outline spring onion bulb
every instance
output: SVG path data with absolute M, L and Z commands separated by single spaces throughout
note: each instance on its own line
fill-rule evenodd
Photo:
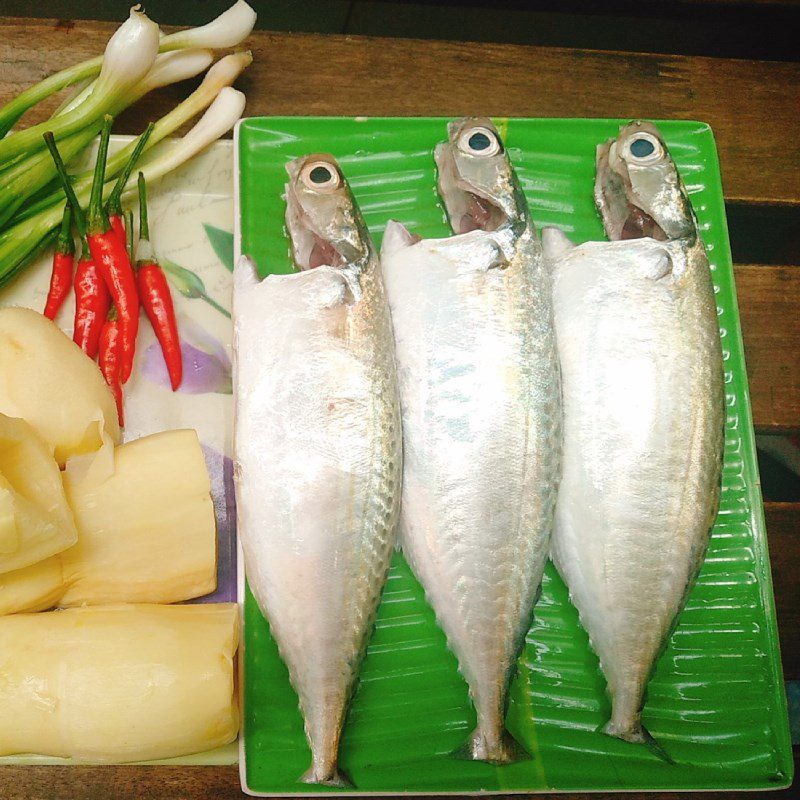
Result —
M 180 49 L 190 47 L 197 47 L 217 49 L 233 47 L 239 44 L 249 35 L 253 28 L 256 20 L 256 12 L 243 0 L 238 0 L 233 6 L 224 12 L 211 22 L 203 26 L 188 29 L 161 37 L 160 51 Z
M 223 48 L 236 46 L 248 36 L 254 25 L 256 14 L 243 0 L 239 0 L 236 4 L 207 25 L 163 36 L 159 40 L 159 53 L 187 48 Z M 0 109 L 0 140 L 4 137 L 28 109 L 68 86 L 93 81 L 100 73 L 104 57 L 98 56 L 55 73 L 24 91 Z M 88 95 L 84 89 L 60 107 L 58 113 L 77 106 L 74 101 L 79 95 L 83 101 Z
M 148 183 L 152 182 L 175 169 L 202 151 L 234 127 L 243 114 L 246 98 L 242 92 L 229 86 L 221 89 L 217 96 L 197 123 L 167 151 L 143 163 L 140 169 Z M 136 189 L 135 184 L 125 191 L 129 193 Z
M 18 155 L 45 148 L 42 137 L 45 131 L 52 130 L 58 139 L 79 131 L 92 121 L 99 118 L 121 98 L 125 97 L 146 75 L 154 63 L 159 48 L 159 30 L 157 25 L 135 7 L 131 10 L 129 19 L 117 30 L 108 42 L 99 76 L 93 90 L 83 103 L 53 119 L 11 134 L 0 141 L 0 164 L 4 164 Z
M 196 76 L 208 68 L 214 60 L 213 51 L 207 48 L 193 48 L 159 54 L 148 72 L 135 89 L 137 99 L 155 89 L 188 79 Z
M 188 49 L 159 54 L 145 77 L 135 88 L 133 95 L 124 99 L 122 107 L 129 105 L 151 91 L 195 76 L 207 68 L 213 62 L 213 50 L 199 48 Z M 54 117 L 70 111 L 83 103 L 94 91 L 96 80 L 87 85 L 57 112 Z M 110 113 L 115 114 L 117 109 L 110 109 Z

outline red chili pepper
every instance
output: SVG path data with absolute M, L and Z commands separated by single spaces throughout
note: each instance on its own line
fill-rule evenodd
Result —
M 102 195 L 109 138 L 113 119 L 106 114 L 101 135 L 89 206 L 87 223 L 71 185 L 64 165 L 56 146 L 52 132 L 45 133 L 45 140 L 54 160 L 66 194 L 72 206 L 77 228 L 82 236 L 86 235 L 93 261 L 108 287 L 119 318 L 121 362 L 120 375 L 123 384 L 129 379 L 132 370 L 139 319 L 139 302 L 135 276 L 128 255 L 125 243 L 112 229 L 102 203 Z
M 74 262 L 74 243 L 71 231 L 71 213 L 69 203 L 65 207 L 61 228 L 54 253 L 50 285 L 44 311 L 44 315 L 53 321 L 69 292 L 71 287 Z
M 123 394 L 121 380 L 121 330 L 115 308 L 112 306 L 104 323 L 100 337 L 99 358 L 99 365 L 102 373 L 114 396 L 117 408 L 120 427 L 124 427 Z
M 122 241 L 126 241 L 126 233 L 123 220 L 121 216 L 114 214 L 109 216 L 110 226 L 115 233 Z
M 74 285 L 76 304 L 73 340 L 92 358 L 97 357 L 101 333 L 108 314 L 111 300 L 107 287 L 98 272 L 89 252 L 88 244 L 84 238 L 81 255 L 76 270 Z
M 140 212 L 140 228 L 139 251 L 140 257 L 137 261 L 137 279 L 140 298 L 161 347 L 173 391 L 177 390 L 182 380 L 182 356 L 181 347 L 172 297 L 166 277 L 156 259 L 149 237 L 149 228 L 147 210 L 146 185 L 143 173 L 140 172 L 138 177 Z
M 151 122 L 140 136 L 111 193 L 106 203 L 106 210 L 111 226 L 124 242 L 126 238 L 126 234 L 122 216 L 123 212 L 121 200 L 122 194 L 129 179 L 133 168 L 144 150 L 154 128 L 154 123 Z

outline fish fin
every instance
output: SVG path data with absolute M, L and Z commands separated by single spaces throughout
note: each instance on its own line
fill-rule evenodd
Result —
M 634 724 L 623 729 L 623 728 L 610 721 L 598 730 L 605 734 L 631 743 L 644 745 L 648 749 L 656 756 L 668 764 L 675 765 L 675 761 L 649 732 L 638 721 Z
M 420 241 L 421 237 L 411 233 L 404 225 L 394 220 L 389 220 L 384 233 L 381 248 L 381 256 L 398 251 L 402 249 L 413 245 Z
M 549 260 L 556 260 L 577 246 L 567 237 L 565 233 L 558 228 L 553 226 L 545 226 L 541 232 L 541 237 L 542 245 L 545 257 Z
M 308 770 L 300 776 L 299 781 L 303 783 L 349 790 L 356 788 L 350 778 L 342 771 L 335 767 L 330 772 L 319 770 L 316 765 L 312 763 Z
M 261 283 L 261 279 L 258 274 L 257 267 L 253 259 L 246 255 L 242 255 L 236 263 L 234 270 L 234 292 L 246 292 Z
M 480 729 L 476 729 L 462 746 L 453 751 L 452 756 L 459 759 L 466 760 L 484 761 L 496 766 L 500 766 L 515 763 L 519 761 L 530 760 L 532 756 L 506 729 L 502 731 L 499 741 L 491 745 L 486 740 Z
M 646 264 L 646 277 L 654 281 L 657 281 L 673 273 L 674 269 L 673 260 L 670 253 L 665 249 L 660 249 Z

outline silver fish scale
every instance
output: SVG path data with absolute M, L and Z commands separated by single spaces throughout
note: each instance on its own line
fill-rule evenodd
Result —
M 361 272 L 324 267 L 287 276 L 270 276 L 254 288 L 234 296 L 237 388 L 236 423 L 236 468 L 239 526 L 250 586 L 268 620 L 300 702 L 314 762 L 305 779 L 320 782 L 340 781 L 336 767 L 339 739 L 347 707 L 371 631 L 393 550 L 399 509 L 402 451 L 390 317 L 374 261 Z
M 724 421 L 722 360 L 713 289 L 702 243 L 672 242 L 668 244 L 643 239 L 609 243 L 589 243 L 568 251 L 554 266 L 554 308 L 564 387 L 564 462 L 553 543 L 553 559 L 565 580 L 607 679 L 614 709 L 606 732 L 634 741 L 646 740 L 639 719 L 648 678 L 700 567 L 718 506 Z
M 529 624 L 548 549 L 557 485 L 560 443 L 560 392 L 550 304 L 549 277 L 543 269 L 539 243 L 526 231 L 508 267 L 491 266 L 493 234 L 476 232 L 446 240 L 431 240 L 398 249 L 384 247 L 382 261 L 394 326 L 405 445 L 401 533 L 403 549 L 422 584 L 468 684 L 478 716 L 479 757 L 505 762 L 504 721 L 508 689 Z

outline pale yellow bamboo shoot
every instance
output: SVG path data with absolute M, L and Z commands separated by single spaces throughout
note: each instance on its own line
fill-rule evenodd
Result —
M 18 570 L 0 574 L 0 615 L 22 612 L 42 611 L 53 607 L 62 595 L 64 587 L 60 555 L 56 555 L 32 565 Z
M 180 756 L 215 748 L 235 739 L 239 727 L 234 691 L 234 657 L 238 640 L 238 610 L 236 604 L 203 604 L 184 606 L 135 605 L 96 606 L 35 614 L 13 615 L 0 619 L 0 754 L 35 753 L 97 763 L 127 762 Z
M 78 543 L 62 555 L 65 588 L 58 605 L 65 606 L 111 602 L 176 602 L 204 595 L 216 589 L 216 528 L 208 474 L 196 431 L 178 430 L 154 434 L 115 448 L 113 475 L 96 480 L 91 474 L 79 481 L 65 480 L 66 493 L 78 528 Z
M 0 309 L 0 412 L 25 419 L 50 446 L 61 466 L 73 455 L 92 452 L 101 446 L 103 429 L 115 442 L 119 442 L 120 432 L 114 399 L 95 362 L 52 322 L 37 312 L 26 308 L 9 307 Z
M 77 541 L 77 533 L 71 512 L 65 497 L 60 471 L 47 444 L 26 422 L 0 413 L 0 574 L 21 569 L 43 560 L 72 546 Z

